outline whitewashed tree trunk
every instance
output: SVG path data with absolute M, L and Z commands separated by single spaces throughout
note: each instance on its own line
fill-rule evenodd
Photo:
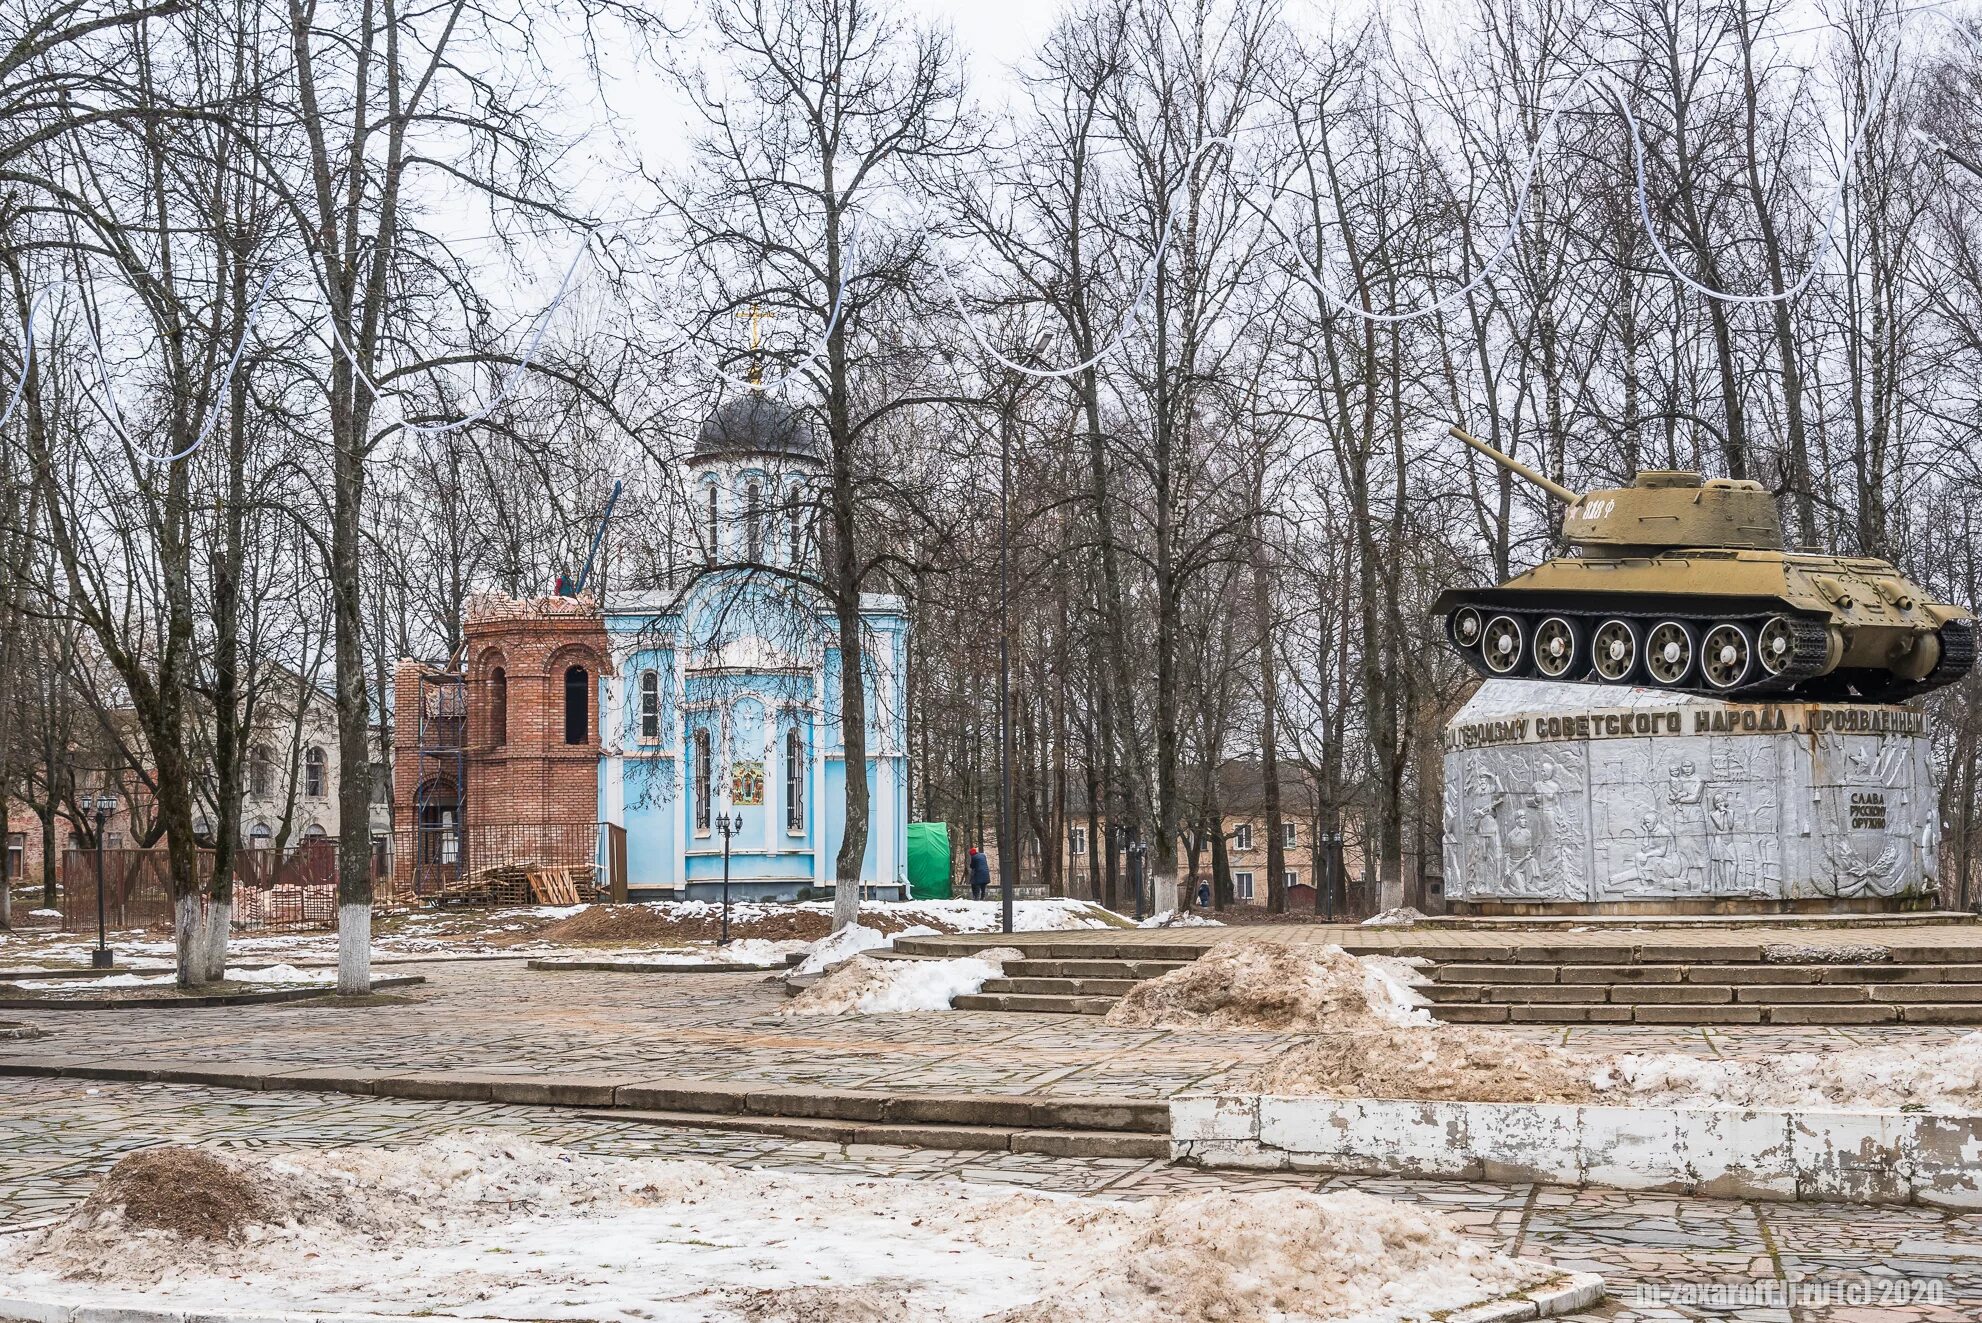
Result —
M 178 896 L 174 903 L 174 930 L 177 982 L 180 987 L 199 987 L 209 982 L 203 948 L 205 921 L 203 896 L 196 891 Z
M 219 982 L 225 980 L 227 961 L 227 948 L 231 924 L 232 901 L 217 901 L 207 898 L 203 904 L 200 931 L 198 935 L 197 958 L 201 973 L 200 982 Z
M 371 991 L 371 925 L 372 905 L 367 902 L 340 905 L 338 919 L 338 992 L 342 995 L 365 995 Z

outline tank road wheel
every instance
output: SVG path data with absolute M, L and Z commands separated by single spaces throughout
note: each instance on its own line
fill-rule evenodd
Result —
M 1637 665 L 1641 649 L 1639 629 L 1629 621 L 1613 618 L 1601 623 L 1592 638 L 1593 664 L 1600 678 L 1611 683 L 1622 683 L 1628 679 Z
M 1524 631 L 1520 622 L 1510 615 L 1497 615 L 1486 623 L 1483 634 L 1483 661 L 1488 669 L 1498 675 L 1511 675 L 1517 671 L 1523 658 Z
M 1793 623 L 1788 617 L 1774 616 L 1764 624 L 1757 639 L 1756 654 L 1760 665 L 1770 676 L 1779 676 L 1789 669 L 1796 656 L 1796 631 Z
M 1559 680 L 1571 675 L 1580 662 L 1584 662 L 1583 629 L 1577 622 L 1562 616 L 1550 616 L 1541 621 L 1534 633 L 1533 659 L 1536 669 L 1547 678 Z
M 1448 618 L 1448 627 L 1454 644 L 1465 651 L 1479 647 L 1484 627 L 1484 622 L 1477 608 L 1466 606 L 1453 611 Z
M 1665 620 L 1655 625 L 1647 636 L 1645 649 L 1647 673 L 1654 682 L 1664 687 L 1676 687 L 1682 684 L 1692 672 L 1698 651 L 1694 629 L 1679 621 Z
M 1737 689 L 1749 678 L 1754 666 L 1755 649 L 1746 628 L 1733 622 L 1723 622 L 1712 627 L 1701 642 L 1701 671 L 1709 686 L 1724 691 Z

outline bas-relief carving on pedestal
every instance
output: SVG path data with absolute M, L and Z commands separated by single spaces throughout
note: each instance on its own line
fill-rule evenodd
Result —
M 1447 893 L 1454 900 L 1596 901 L 1893 896 L 1932 887 L 1936 830 L 1924 724 L 1915 713 L 1858 708 L 1840 717 L 1840 705 L 1739 705 L 1657 691 L 1490 681 L 1447 728 L 1445 805 Z M 1866 712 L 1897 728 L 1873 733 L 1815 732 L 1820 725 L 1871 721 Z

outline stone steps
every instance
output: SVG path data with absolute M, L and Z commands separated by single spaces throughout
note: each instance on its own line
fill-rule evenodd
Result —
M 1982 1025 L 1982 1002 L 1959 1003 L 1737 1004 L 1704 1005 L 1564 1004 L 1442 1004 L 1432 1008 L 1435 1018 L 1447 1023 L 1499 1025 L 1514 1024 L 1631 1024 L 1682 1027 L 1720 1025 L 1934 1024 L 1939 1025 Z
M 1612 964 L 1533 959 L 1498 963 L 1446 963 L 1429 971 L 1433 981 L 1422 990 L 1440 1020 L 1468 1024 L 1589 1023 L 1681 1025 L 1784 1024 L 1982 1024 L 1982 965 L 1957 959 L 1895 960 L 1881 962 L 1644 960 Z
M 987 993 L 1041 994 L 1080 997 L 1102 996 L 1113 998 L 1123 995 L 1139 981 L 1131 977 L 1008 977 L 987 980 L 980 991 Z
M 1118 999 L 1112 996 L 1080 996 L 1056 994 L 981 993 L 960 995 L 953 999 L 953 1009 L 961 1010 L 1096 1015 L 1105 1015 Z

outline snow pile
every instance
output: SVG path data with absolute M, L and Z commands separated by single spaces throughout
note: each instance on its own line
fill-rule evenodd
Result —
M 950 1010 L 954 997 L 977 993 L 988 980 L 1001 976 L 1004 961 L 1023 958 L 1014 948 L 990 948 L 971 957 L 948 959 L 877 959 L 863 954 L 846 961 L 788 1002 L 781 1013 L 791 1016 Z
M 1404 906 L 1383 910 L 1363 921 L 1361 926 L 1408 926 L 1424 920 L 1429 916 L 1414 907 Z
M 707 955 L 712 962 L 756 965 L 765 968 L 783 966 L 791 955 L 811 950 L 811 944 L 794 941 L 769 941 L 761 939 L 746 938 L 733 940 L 727 945 L 717 947 Z M 700 956 L 702 952 L 698 948 L 693 954 Z
M 1253 1085 L 1265 1095 L 1513 1102 L 1572 1103 L 1689 1108 L 1853 1110 L 1915 1108 L 1944 1114 L 1982 1114 L 1982 1031 L 1950 1042 L 1779 1054 L 1753 1058 L 1709 1058 L 1680 1053 L 1597 1054 L 1552 1047 L 1496 1029 L 1436 1025 L 1394 1028 L 1368 1027 L 1318 1034 L 1261 1068 Z
M 1259 941 L 1221 943 L 1193 962 L 1160 977 L 1137 984 L 1108 1012 L 1106 1023 L 1117 1026 L 1188 1027 L 1307 1031 L 1432 1024 L 1422 997 L 1411 989 L 1419 977 L 1407 964 L 1394 958 L 1353 956 L 1337 945 L 1309 947 Z
M 1496 1030 L 1439 1024 L 1431 1027 L 1370 1028 L 1317 1035 L 1267 1064 L 1256 1074 L 1254 1087 L 1265 1095 L 1538 1103 L 1583 1103 L 1597 1100 L 1598 1090 L 1592 1079 L 1603 1060 L 1548 1046 Z
M 1202 916 L 1190 910 L 1167 910 L 1144 919 L 1136 926 L 1146 929 L 1185 927 L 1226 926 L 1221 921 Z
M 39 919 L 61 919 L 63 915 L 61 910 L 48 908 L 38 908 L 29 911 L 29 917 Z
M 1910 1043 L 1827 1051 L 1786 1053 L 1751 1059 L 1698 1058 L 1679 1053 L 1624 1054 L 1604 1059 L 1592 1079 L 1601 1091 L 1630 1095 L 1624 1100 L 1637 1105 L 1746 1108 L 1922 1108 L 1935 1113 L 1975 1114 L 1982 1111 L 1982 1031 L 1937 1045 Z
M 876 929 L 856 924 L 841 929 L 810 945 L 805 958 L 793 971 L 795 975 L 808 975 L 821 972 L 834 963 L 848 959 L 865 951 L 889 947 L 891 943 L 888 937 Z
M 1425 1318 L 1562 1279 L 1550 1264 L 1505 1257 L 1462 1235 L 1439 1213 L 1358 1193 L 1224 1192 L 1111 1202 L 949 1182 L 868 1181 L 723 1168 L 692 1161 L 585 1156 L 503 1136 L 453 1135 L 401 1149 L 356 1148 L 175 1157 L 165 1168 L 208 1160 L 230 1194 L 216 1210 L 188 1209 L 171 1171 L 118 1171 L 82 1206 L 44 1232 L 0 1239 L 0 1273 L 15 1296 L 176 1312 L 454 1314 L 510 1319 L 689 1320 L 845 1319 L 876 1323 L 990 1320 L 1000 1323 L 1180 1323 Z

